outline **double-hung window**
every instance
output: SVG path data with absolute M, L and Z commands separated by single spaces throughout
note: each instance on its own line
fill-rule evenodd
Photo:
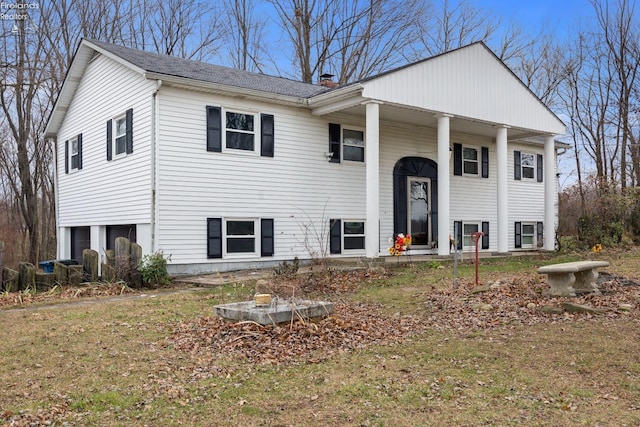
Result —
M 518 151 L 514 151 L 514 180 L 535 180 L 538 182 L 543 182 L 543 154 L 535 154 Z
M 122 116 L 114 119 L 114 150 L 115 156 L 122 155 L 126 153 L 126 116 Z
M 463 147 L 463 168 L 464 174 L 469 175 L 478 175 L 478 150 L 474 148 Z
M 226 229 L 226 252 L 230 254 L 249 253 L 256 253 L 256 220 L 233 220 L 229 219 L 225 221 Z
M 528 179 L 535 179 L 535 158 L 534 154 L 526 153 L 521 153 L 521 163 L 522 177 Z
M 247 256 L 251 257 L 256 256 L 269 257 L 274 255 L 274 218 L 224 218 L 218 217 L 216 218 L 207 218 L 207 258 L 218 258 Z
M 343 128 L 343 160 L 360 162 L 364 162 L 364 151 L 365 147 L 364 136 L 364 131 L 358 130 Z
M 453 143 L 453 176 L 467 176 L 487 178 L 489 177 L 489 151 L 488 147 L 480 147 L 464 146 L 459 143 Z
M 473 233 L 482 232 L 481 240 L 478 243 L 479 249 L 489 249 L 489 222 L 483 221 L 479 222 L 473 221 L 468 222 L 458 221 L 454 221 L 454 238 L 458 250 L 475 250 L 476 244 L 473 240 Z
M 249 114 L 229 111 L 225 111 L 225 147 L 229 149 L 251 151 L 255 151 L 255 125 L 254 127 L 255 118 L 253 114 Z
M 70 150 L 70 164 L 71 170 L 75 170 L 79 169 L 80 157 L 79 146 L 79 142 L 77 137 L 69 140 Z
M 535 228 L 535 224 L 529 223 L 522 223 L 522 232 L 521 236 L 522 248 L 533 248 L 535 244 L 536 232 Z
M 477 233 L 479 230 L 479 223 L 463 223 L 463 245 L 464 249 L 475 249 L 475 244 L 472 237 L 473 233 Z
M 360 129 L 345 127 L 339 124 L 333 123 L 329 123 L 329 145 L 327 154 L 329 162 L 334 163 L 340 163 L 343 161 L 360 162 L 364 163 L 365 159 L 365 138 L 364 131 Z
M 129 154 L 133 153 L 133 109 L 129 109 L 123 114 L 107 121 L 106 132 L 106 155 L 108 162 L 119 157 L 124 157 Z
M 345 250 L 365 250 L 365 227 L 363 221 L 351 221 L 345 220 L 343 223 L 343 246 Z
M 365 223 L 361 220 L 352 220 L 330 219 L 330 234 L 329 249 L 331 254 L 339 254 L 345 251 L 365 250 Z
M 67 174 L 71 171 L 76 171 L 82 169 L 82 134 L 78 134 L 78 135 L 70 139 L 65 141 L 64 146 L 65 173 Z

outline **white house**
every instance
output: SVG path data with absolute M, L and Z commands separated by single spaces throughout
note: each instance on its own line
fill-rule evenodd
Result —
M 86 247 L 104 254 L 118 236 L 127 236 L 141 245 L 145 254 L 160 251 L 171 256 L 171 273 L 196 273 L 272 265 L 296 257 L 387 257 L 388 239 L 398 232 L 413 235 L 412 253 L 448 255 L 450 235 L 471 250 L 470 235 L 482 230 L 481 250 L 500 253 L 533 248 L 553 249 L 557 211 L 555 135 L 565 134 L 565 126 L 482 42 L 474 44 L 341 87 L 311 84 L 126 48 L 97 41 L 81 41 L 47 125 L 46 136 L 55 140 L 58 258 L 77 258 Z

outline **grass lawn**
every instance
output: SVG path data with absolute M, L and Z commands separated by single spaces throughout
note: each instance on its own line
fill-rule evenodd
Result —
M 197 320 L 210 317 L 215 304 L 251 299 L 255 282 L 233 283 L 220 287 L 187 291 L 137 293 L 124 300 L 34 307 L 0 311 L 0 425 L 50 425 L 124 425 L 345 426 L 486 426 L 640 426 L 640 297 L 640 286 L 629 291 L 635 301 L 629 314 L 532 317 L 530 322 L 517 321 L 529 311 L 514 299 L 513 317 L 502 322 L 497 300 L 492 322 L 467 322 L 465 318 L 482 317 L 466 303 L 474 296 L 463 290 L 452 296 L 460 305 L 451 304 L 434 313 L 426 302 L 453 286 L 451 263 L 428 263 L 392 266 L 385 274 L 350 283 L 348 292 L 317 294 L 325 299 L 374 307 L 390 320 L 406 315 L 424 323 L 416 332 L 392 343 L 375 343 L 332 352 L 329 356 L 314 361 L 289 359 L 284 363 L 258 363 L 204 346 L 187 351 L 177 347 L 171 337 L 177 329 L 197 328 Z M 544 279 L 534 272 L 539 265 L 578 259 L 574 256 L 541 256 L 480 260 L 480 281 L 509 281 L 511 290 L 523 283 L 544 286 Z M 640 251 L 598 254 L 597 258 L 611 261 L 607 272 L 635 280 L 640 279 Z M 458 270 L 462 283 L 468 283 L 474 275 L 473 265 L 465 264 Z M 535 296 L 536 305 L 546 297 Z

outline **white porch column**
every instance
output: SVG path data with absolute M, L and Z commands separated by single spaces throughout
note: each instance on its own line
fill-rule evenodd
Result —
M 453 115 L 444 114 L 436 115 L 437 121 L 437 155 L 438 203 L 438 255 L 449 255 L 450 215 L 450 119 Z
M 544 250 L 554 251 L 555 246 L 555 201 L 557 192 L 556 185 L 555 160 L 555 144 L 553 136 L 546 136 L 544 142 L 544 220 Z
M 496 142 L 497 160 L 496 164 L 497 168 L 497 210 L 498 252 L 503 253 L 508 252 L 508 232 L 509 228 L 508 207 L 508 168 L 507 139 L 507 126 L 502 126 L 497 129 L 496 138 Z
M 368 102 L 366 105 L 366 141 L 365 156 L 366 178 L 366 217 L 365 226 L 366 258 L 375 258 L 379 256 L 380 241 L 379 222 L 380 222 L 379 213 L 379 102 Z

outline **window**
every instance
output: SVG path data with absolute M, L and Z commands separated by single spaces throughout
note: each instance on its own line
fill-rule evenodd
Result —
M 127 117 L 123 116 L 114 120 L 114 151 L 116 156 L 118 156 L 126 153 L 126 118 Z
M 360 221 L 344 221 L 343 230 L 343 246 L 345 250 L 365 250 L 365 237 L 364 222 Z
M 259 146 L 260 155 L 264 157 L 274 157 L 275 139 L 275 124 L 274 115 L 270 114 L 248 114 L 230 111 L 223 111 L 222 107 L 214 106 L 206 106 L 206 150 L 210 152 L 222 152 L 223 144 L 225 149 L 257 152 L 256 141 Z M 225 118 L 223 127 L 221 117 Z M 259 141 L 255 140 L 259 135 Z
M 478 175 L 478 154 L 477 150 L 473 148 L 463 147 L 463 170 L 464 174 Z
M 75 139 L 70 140 L 70 144 L 71 150 L 70 148 L 71 164 L 71 169 L 78 169 L 79 161 L 79 149 L 78 142 L 77 138 L 73 138 Z
M 233 256 L 244 255 L 255 256 L 259 255 L 263 257 L 273 256 L 274 252 L 274 220 L 269 218 L 255 219 L 237 218 L 239 219 L 207 218 L 207 258 L 222 258 L 228 255 Z
M 343 159 L 350 161 L 364 162 L 364 132 L 345 128 L 343 131 Z
M 133 125 L 132 121 L 133 117 L 133 109 L 128 109 L 125 114 L 107 121 L 107 133 L 106 156 L 108 161 L 113 160 L 113 157 L 123 157 L 129 154 L 133 153 Z
M 533 179 L 535 178 L 534 159 L 534 155 L 527 153 L 521 153 L 521 158 L 522 178 Z
M 531 180 L 535 180 L 538 182 L 543 182 L 543 154 L 537 154 L 525 153 L 518 151 L 514 151 L 514 180 L 520 180 L 524 179 Z
M 514 233 L 515 237 L 514 248 L 527 248 L 542 247 L 544 243 L 543 228 L 543 222 L 515 222 L 515 231 Z
M 468 175 L 469 176 L 480 176 L 483 178 L 489 178 L 489 151 L 488 147 L 483 147 L 479 150 L 474 147 L 464 146 L 458 143 L 453 143 L 453 174 L 456 176 Z
M 475 250 L 476 245 L 472 238 L 473 233 L 479 232 L 483 233 L 481 240 L 478 245 L 479 249 L 489 249 L 489 222 L 470 222 L 454 221 L 454 238 L 457 243 L 457 249 L 462 250 Z
M 330 234 L 329 249 L 331 254 L 338 254 L 342 253 L 342 250 L 365 250 L 365 223 L 361 220 L 352 220 L 330 219 Z
M 522 232 L 521 236 L 522 248 L 533 248 L 535 241 L 535 224 L 522 223 Z
M 475 248 L 475 244 L 472 238 L 472 234 L 479 231 L 479 223 L 463 223 L 463 244 L 464 248 L 471 248 L 471 249 Z
M 231 254 L 240 253 L 255 253 L 256 249 L 255 220 L 226 220 L 226 252 Z
M 80 134 L 75 137 L 69 140 L 65 141 L 65 173 L 69 173 L 71 171 L 78 170 L 82 169 L 82 134 Z
M 227 111 L 225 115 L 226 117 L 225 133 L 226 137 L 226 143 L 225 147 L 228 149 L 233 149 L 250 151 L 254 151 L 255 147 L 254 140 L 255 140 L 254 119 L 254 115 Z

